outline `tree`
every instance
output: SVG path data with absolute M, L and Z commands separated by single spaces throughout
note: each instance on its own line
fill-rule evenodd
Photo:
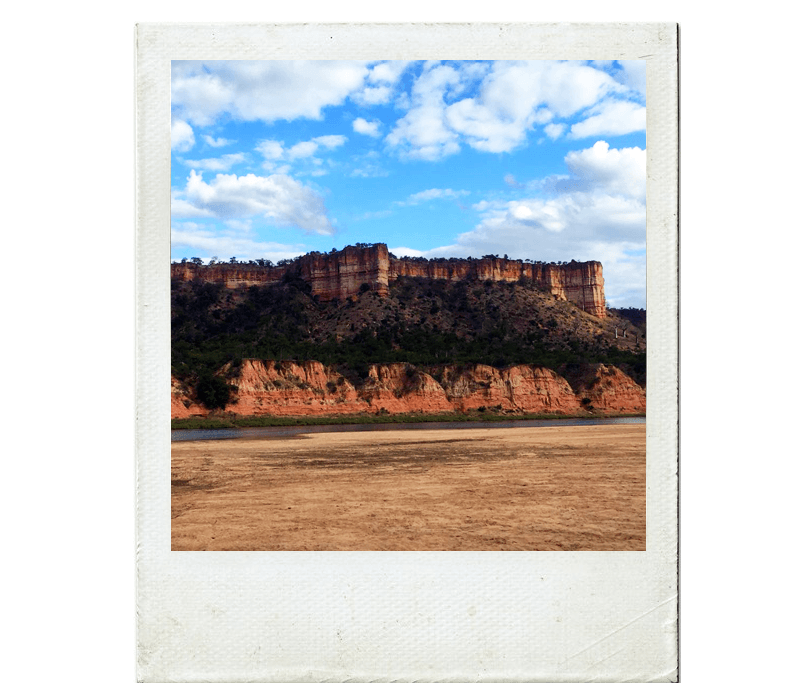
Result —
M 228 403 L 233 387 L 220 377 L 207 374 L 202 376 L 197 383 L 195 389 L 197 399 L 208 409 L 224 409 Z

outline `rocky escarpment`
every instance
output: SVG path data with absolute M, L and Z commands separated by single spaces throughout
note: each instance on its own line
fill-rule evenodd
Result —
M 603 410 L 636 411 L 644 412 L 646 408 L 646 399 L 645 392 L 635 393 L 633 381 L 616 367 L 602 364 L 582 365 L 577 372 L 569 373 L 570 383 L 576 394 L 582 400 L 582 405 Z
M 219 283 L 233 289 L 247 286 L 280 282 L 286 277 L 299 277 L 311 285 L 311 293 L 323 301 L 352 298 L 366 288 L 387 297 L 390 282 L 400 278 L 410 277 L 454 281 L 467 280 L 515 282 L 526 281 L 540 285 L 560 299 L 570 301 L 583 310 L 599 318 L 606 317 L 603 273 L 601 263 L 594 261 L 550 264 L 495 257 L 452 259 L 397 258 L 390 255 L 385 244 L 347 246 L 327 254 L 313 252 L 279 265 L 220 263 L 205 266 L 200 263 L 185 262 L 171 264 L 171 277 L 178 280 L 200 280 Z
M 412 260 L 394 259 L 390 260 L 389 279 L 393 280 L 399 277 L 417 277 L 453 281 L 467 280 L 515 282 L 526 281 L 540 285 L 561 300 L 568 300 L 587 312 L 604 319 L 606 313 L 603 272 L 601 263 L 593 261 L 581 263 L 574 261 L 562 265 L 527 262 L 502 258 L 487 257 L 480 259 L 448 259 L 428 260 L 422 259 Z
M 519 365 L 503 369 L 482 365 L 467 367 L 443 366 L 425 371 L 403 363 L 371 365 L 366 379 L 358 388 L 336 371 L 316 361 L 297 362 L 248 359 L 242 362 L 237 370 L 229 366 L 221 370 L 235 390 L 226 411 L 238 415 L 304 416 L 379 413 L 422 413 L 431 414 L 493 409 L 505 412 L 573 414 L 594 410 L 610 412 L 645 412 L 646 392 L 616 367 L 596 364 L 578 370 L 572 379 L 574 385 L 552 370 L 528 365 Z M 209 414 L 194 398 L 192 390 L 172 378 L 172 418 Z
M 192 391 L 187 385 L 173 377 L 171 379 L 171 418 L 186 418 L 196 416 L 206 415 L 209 411 L 196 401 Z

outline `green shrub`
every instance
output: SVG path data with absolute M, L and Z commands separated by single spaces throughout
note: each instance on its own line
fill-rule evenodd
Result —
M 211 375 L 205 375 L 200 378 L 196 384 L 195 391 L 197 399 L 208 409 L 223 409 L 228 404 L 233 387 L 220 377 Z

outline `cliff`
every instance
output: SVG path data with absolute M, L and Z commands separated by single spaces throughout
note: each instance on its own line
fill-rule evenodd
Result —
M 200 280 L 225 284 L 228 289 L 280 282 L 287 276 L 299 277 L 311 285 L 311 293 L 323 301 L 352 298 L 364 288 L 387 297 L 390 282 L 406 277 L 453 281 L 468 280 L 516 282 L 525 280 L 543 287 L 560 299 L 569 301 L 598 318 L 606 317 L 603 273 L 601 263 L 595 261 L 554 264 L 527 262 L 505 258 L 457 259 L 399 259 L 389 254 L 386 244 L 347 246 L 340 251 L 327 254 L 313 252 L 277 266 L 233 263 L 218 263 L 207 266 L 195 263 L 175 263 L 171 265 L 171 278 L 181 280 Z
M 526 365 L 519 365 L 503 369 L 480 365 L 464 368 L 444 366 L 425 372 L 407 364 L 397 363 L 370 366 L 368 377 L 360 387 L 354 387 L 343 375 L 316 361 L 297 362 L 248 359 L 243 361 L 232 379 L 227 380 L 236 388 L 226 412 L 244 415 L 298 416 L 373 413 L 438 413 L 493 409 L 513 413 L 546 413 L 567 415 L 595 409 L 610 412 L 644 412 L 646 408 L 645 390 L 614 366 L 597 365 L 587 366 L 574 378 L 575 388 L 563 377 L 549 369 Z M 208 411 L 193 400 L 191 391 L 172 378 L 172 418 L 206 415 Z M 220 373 L 232 375 L 232 367 L 226 366 Z

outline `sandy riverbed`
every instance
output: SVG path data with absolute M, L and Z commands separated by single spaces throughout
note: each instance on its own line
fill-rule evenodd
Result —
M 172 444 L 172 550 L 645 550 L 646 425 L 606 425 L 601 426 L 326 433 L 272 439 L 182 442 Z

